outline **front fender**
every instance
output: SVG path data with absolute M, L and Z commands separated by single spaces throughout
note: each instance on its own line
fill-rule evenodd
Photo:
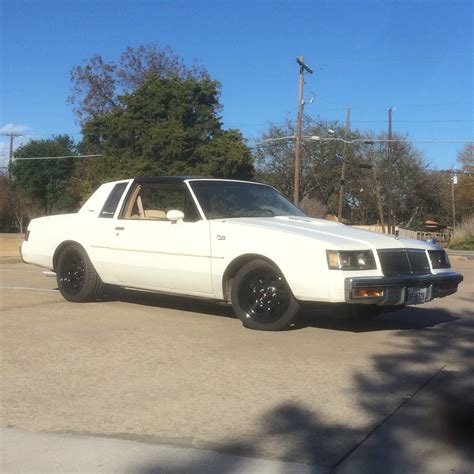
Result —
M 263 231 L 259 229 L 252 229 L 252 233 L 228 226 L 224 228 L 220 225 L 211 230 L 211 249 L 213 285 L 216 298 L 225 300 L 228 296 L 227 291 L 227 282 L 242 266 L 253 258 L 261 258 L 270 262 L 280 269 L 296 299 L 301 300 L 325 302 L 330 301 L 325 248 L 318 246 L 314 239 L 275 232 Z M 213 239 L 213 235 L 219 237 Z

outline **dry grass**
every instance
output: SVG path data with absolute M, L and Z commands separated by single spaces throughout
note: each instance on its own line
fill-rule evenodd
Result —
M 8 234 L 0 233 L 0 258 L 11 257 L 20 257 L 19 251 L 19 247 L 23 239 L 23 234 Z
M 464 219 L 459 225 L 455 227 L 453 234 L 450 240 L 449 248 L 453 249 L 462 250 L 474 250 L 474 214 L 469 217 Z

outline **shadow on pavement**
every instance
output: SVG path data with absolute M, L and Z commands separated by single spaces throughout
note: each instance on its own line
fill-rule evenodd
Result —
M 118 301 L 140 305 L 154 307 L 171 309 L 195 313 L 204 313 L 210 315 L 225 317 L 236 318 L 230 305 L 209 300 L 184 296 L 178 296 L 127 289 L 115 288 L 108 288 L 103 299 L 105 301 Z
M 408 330 L 432 327 L 445 323 L 456 321 L 458 318 L 453 316 L 444 310 L 428 309 L 417 307 L 405 307 L 404 309 L 394 312 L 382 314 L 370 319 L 359 318 L 345 313 L 344 309 L 326 309 L 318 310 L 304 309 L 295 326 L 302 328 L 307 327 L 311 327 L 353 332 L 365 332 L 389 330 Z
M 269 446 L 278 447 L 277 459 L 315 465 L 315 470 L 322 468 L 330 472 L 431 472 L 437 461 L 450 465 L 448 471 L 467 472 L 472 468 L 474 445 L 474 320 L 471 312 L 458 313 L 459 318 L 453 318 L 445 311 L 422 310 L 417 308 L 408 314 L 392 315 L 387 323 L 377 321 L 376 325 L 406 328 L 401 321 L 408 317 L 425 319 L 412 331 L 401 331 L 394 334 L 393 343 L 374 359 L 372 373 L 355 371 L 353 378 L 355 385 L 352 402 L 372 420 L 360 428 L 351 427 L 350 420 L 343 425 L 333 423 L 325 417 L 325 406 L 311 410 L 296 401 L 289 400 L 262 413 L 246 431 L 234 433 L 231 438 L 223 440 L 208 448 L 218 452 L 250 457 L 269 457 Z M 173 474 L 209 472 L 212 462 L 204 452 L 199 461 L 190 464 L 176 460 L 172 463 L 137 467 L 137 471 L 146 474 L 168 473 Z M 233 457 L 230 463 L 213 472 L 229 473 L 245 471 L 245 458 Z M 456 321 L 456 323 L 432 329 L 424 329 L 444 321 Z M 453 366 L 443 370 L 447 361 L 456 362 Z
M 339 331 L 360 332 L 365 332 L 391 330 L 407 330 L 434 327 L 441 324 L 458 320 L 446 311 L 416 307 L 408 307 L 396 312 L 383 314 L 371 319 L 358 318 L 345 312 L 343 306 L 334 306 L 320 308 L 312 307 L 302 307 L 298 321 L 287 329 L 291 331 L 309 328 L 321 328 Z M 213 316 L 229 318 L 236 318 L 231 305 L 197 298 L 176 296 L 115 288 L 110 288 L 105 296 L 104 301 L 120 301 L 134 304 L 171 309 L 196 313 L 202 313 Z

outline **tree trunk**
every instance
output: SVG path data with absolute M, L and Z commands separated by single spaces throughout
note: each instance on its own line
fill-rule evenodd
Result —
M 413 220 L 417 217 L 420 210 L 420 206 L 417 206 L 413 212 L 411 216 L 406 225 L 407 228 L 409 228 Z

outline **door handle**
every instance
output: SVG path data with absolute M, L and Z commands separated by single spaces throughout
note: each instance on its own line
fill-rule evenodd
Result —
M 115 227 L 115 230 L 122 231 L 126 229 L 123 227 Z

